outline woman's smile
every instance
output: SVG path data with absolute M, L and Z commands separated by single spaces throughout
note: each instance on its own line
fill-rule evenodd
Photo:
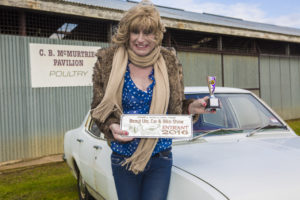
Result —
M 155 35 L 152 33 L 147 34 L 142 31 L 138 31 L 140 32 L 131 32 L 130 34 L 130 38 L 129 45 L 132 51 L 137 55 L 141 56 L 145 56 L 147 55 L 155 48 L 156 44 L 155 39 Z

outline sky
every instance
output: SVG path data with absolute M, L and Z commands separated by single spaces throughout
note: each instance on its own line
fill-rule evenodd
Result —
M 205 12 L 206 13 L 214 14 L 232 17 L 250 21 L 272 24 L 281 26 L 285 26 L 292 27 L 300 29 L 300 0 L 243 0 L 245 1 L 237 0 L 151 0 L 154 4 L 158 5 L 183 9 L 187 11 L 191 11 L 201 13 Z

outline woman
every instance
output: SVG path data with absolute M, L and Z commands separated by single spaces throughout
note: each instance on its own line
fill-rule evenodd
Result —
M 171 139 L 146 139 L 123 137 L 129 133 L 120 129 L 120 114 L 197 114 L 204 113 L 207 99 L 188 100 L 184 99 L 182 69 L 173 50 L 160 47 L 165 29 L 161 21 L 159 13 L 153 5 L 144 1 L 130 9 L 120 21 L 118 31 L 113 38 L 114 45 L 108 48 L 99 50 L 97 54 L 98 60 L 94 68 L 93 81 L 93 89 L 92 116 L 101 130 L 109 141 L 113 152 L 111 158 L 113 175 L 119 200 L 126 199 L 133 200 L 146 199 L 153 200 L 166 199 L 169 185 L 172 164 Z

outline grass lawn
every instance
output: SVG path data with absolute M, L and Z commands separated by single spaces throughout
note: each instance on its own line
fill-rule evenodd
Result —
M 11 200 L 74 200 L 78 199 L 76 183 L 76 179 L 72 176 L 71 172 L 66 163 L 57 163 L 26 169 L 11 171 L 3 172 L 0 175 L 0 199 Z
M 293 120 L 288 120 L 286 121 L 288 124 L 296 133 L 297 134 L 300 136 L 300 119 L 297 119 Z

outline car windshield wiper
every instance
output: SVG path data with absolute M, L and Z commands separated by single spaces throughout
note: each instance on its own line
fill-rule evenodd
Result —
M 235 131 L 233 132 L 238 131 L 244 131 L 243 129 L 231 128 L 219 128 L 221 129 L 217 129 L 205 132 L 203 134 L 196 136 L 189 140 L 189 141 L 193 141 L 203 137 L 209 134 L 221 132 Z
M 248 137 L 252 136 L 261 130 L 270 129 L 277 129 L 275 128 L 287 129 L 287 126 L 281 125 L 275 125 L 269 124 L 264 126 L 258 127 L 254 129 L 245 136 Z

